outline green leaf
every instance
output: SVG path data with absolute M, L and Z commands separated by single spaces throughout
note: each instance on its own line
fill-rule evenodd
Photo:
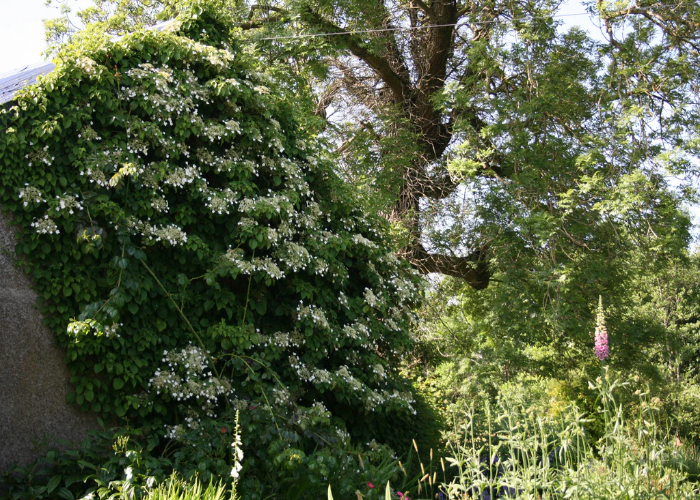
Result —
M 75 498 L 72 492 L 63 486 L 58 492 L 58 496 L 63 499 L 66 500 L 75 500 Z
M 97 467 L 93 464 L 86 461 L 82 459 L 81 459 L 77 461 L 78 465 L 79 465 L 84 468 L 92 469 L 93 470 L 97 470 Z
M 119 378 L 115 378 L 113 382 L 114 389 L 118 390 L 125 386 L 125 382 L 123 379 Z
M 62 476 L 60 475 L 54 475 L 50 480 L 47 485 L 47 493 L 51 493 L 52 492 L 57 488 L 61 481 Z

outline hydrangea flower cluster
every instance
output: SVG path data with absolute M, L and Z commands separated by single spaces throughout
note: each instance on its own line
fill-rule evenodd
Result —
M 221 215 L 225 214 L 230 215 L 230 208 L 236 200 L 238 196 L 229 188 L 219 191 L 213 190 L 209 190 L 206 204 L 213 213 Z
M 41 192 L 38 188 L 25 184 L 25 187 L 19 191 L 19 198 L 23 200 L 23 206 L 27 207 L 30 203 L 37 204 L 45 201 L 42 196 Z
M 61 232 L 60 231 L 54 220 L 50 218 L 48 213 L 41 218 L 35 219 L 31 224 L 38 234 L 57 235 Z
M 149 239 L 155 239 L 155 241 L 163 241 L 168 243 L 173 246 L 184 245 L 187 241 L 187 234 L 182 229 L 171 223 L 170 225 L 157 227 L 153 226 L 147 227 L 147 231 L 143 233 L 148 235 Z
M 77 195 L 66 194 L 62 196 L 56 196 L 57 203 L 55 208 L 56 212 L 67 211 L 69 215 L 73 215 L 75 210 L 83 210 L 83 205 L 79 200 Z
M 154 197 L 151 203 L 151 207 L 158 212 L 162 212 L 167 213 L 169 210 L 169 205 L 167 199 L 160 197 Z
M 163 352 L 162 367 L 156 370 L 153 376 L 149 381 L 149 388 L 158 395 L 166 394 L 179 402 L 196 403 L 197 407 L 206 411 L 209 416 L 214 416 L 213 410 L 220 397 L 228 397 L 235 393 L 228 380 L 218 378 L 213 373 L 209 361 L 209 355 L 202 349 L 191 344 L 183 349 Z M 191 428 L 197 424 L 194 420 L 187 425 Z

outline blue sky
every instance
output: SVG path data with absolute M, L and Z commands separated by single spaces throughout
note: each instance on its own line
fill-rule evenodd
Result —
M 46 0 L 0 0 L 0 61 L 0 73 L 4 73 L 27 64 L 38 62 L 43 59 L 41 54 L 47 48 L 44 38 L 43 19 L 58 17 L 58 9 L 46 6 Z M 79 7 L 91 4 L 88 0 L 69 0 L 69 5 Z
M 0 0 L 0 44 L 2 48 L 0 52 L 0 73 L 6 72 L 26 64 L 41 61 L 41 53 L 45 48 L 42 19 L 56 17 L 56 10 L 45 6 L 45 0 Z

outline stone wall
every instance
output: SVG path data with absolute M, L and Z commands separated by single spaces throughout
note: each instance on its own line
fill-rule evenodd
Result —
M 68 405 L 64 399 L 70 390 L 70 375 L 64 361 L 65 353 L 55 342 L 53 333 L 42 324 L 42 317 L 36 307 L 36 295 L 32 289 L 30 279 L 13 265 L 13 260 L 15 241 L 8 217 L 0 211 L 0 472 L 13 462 L 28 463 L 44 452 L 35 445 L 43 440 L 66 439 L 76 442 L 84 440 L 86 430 L 98 428 L 95 415 L 83 413 L 74 405 Z

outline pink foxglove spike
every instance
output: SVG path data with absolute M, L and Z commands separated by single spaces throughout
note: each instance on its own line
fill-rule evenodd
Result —
M 604 361 L 609 355 L 608 338 L 608 334 L 605 322 L 605 317 L 602 302 L 602 295 L 599 298 L 599 303 L 596 320 L 595 339 L 595 353 L 600 361 Z

